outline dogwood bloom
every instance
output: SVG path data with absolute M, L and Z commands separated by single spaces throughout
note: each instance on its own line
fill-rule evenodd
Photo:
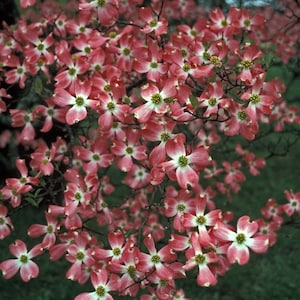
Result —
M 218 221 L 214 228 L 214 233 L 215 237 L 222 241 L 227 241 L 231 243 L 227 251 L 227 256 L 230 263 L 234 263 L 236 262 L 241 265 L 248 263 L 249 259 L 249 248 L 253 251 L 257 253 L 263 253 L 267 251 L 269 244 L 269 240 L 267 236 L 263 235 L 255 235 L 258 231 L 259 227 L 257 221 L 250 221 L 248 216 L 243 216 L 238 219 L 237 225 L 237 231 L 235 232 L 227 227 L 228 226 Z
M 43 253 L 43 249 L 40 244 L 34 246 L 28 253 L 26 244 L 22 240 L 17 240 L 9 246 L 10 251 L 17 259 L 9 259 L 4 261 L 0 263 L 0 269 L 5 279 L 8 279 L 12 277 L 20 270 L 20 275 L 23 281 L 28 282 L 32 278 L 36 278 L 39 274 L 39 268 L 37 264 L 30 259 L 34 258 L 34 257 Z

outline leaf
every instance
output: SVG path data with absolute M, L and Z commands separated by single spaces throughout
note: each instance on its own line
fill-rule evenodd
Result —
M 190 101 L 194 109 L 197 109 L 199 104 L 197 99 L 194 95 L 190 95 L 189 98 Z
M 40 96 L 42 95 L 43 89 L 43 83 L 40 77 L 36 77 L 34 81 L 34 85 L 33 86 L 34 92 Z

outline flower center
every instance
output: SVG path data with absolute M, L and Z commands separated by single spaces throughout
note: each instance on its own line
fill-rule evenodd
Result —
M 0 217 L 0 225 L 6 224 L 5 223 L 5 221 L 3 217 Z
M 97 296 L 102 297 L 105 295 L 105 288 L 101 285 L 97 287 L 96 292 Z
M 116 107 L 115 103 L 111 101 L 109 102 L 108 102 L 106 106 L 108 107 L 106 108 L 110 111 L 113 111 Z
M 82 251 L 78 251 L 76 254 L 76 259 L 82 261 L 83 260 L 85 256 L 83 252 Z
M 149 22 L 150 27 L 155 27 L 157 24 L 158 23 L 157 20 L 153 19 Z
M 246 60 L 242 60 L 240 64 L 241 64 L 243 68 L 248 69 L 250 69 L 253 65 L 252 61 Z
M 75 199 L 79 201 L 81 200 L 82 196 L 80 192 L 76 192 L 74 195 Z
M 135 267 L 136 266 L 131 265 L 127 267 L 127 272 L 129 276 L 133 279 L 136 277 L 136 271 L 137 271 Z
M 243 23 L 244 23 L 245 26 L 249 26 L 251 23 L 249 19 L 245 19 Z
M 204 225 L 206 222 L 206 218 L 203 216 L 198 216 L 196 220 L 197 224 L 200 225 Z
M 196 263 L 196 264 L 200 265 L 204 263 L 206 259 L 204 255 L 203 254 L 200 254 L 196 255 L 194 259 Z
M 179 157 L 178 162 L 178 163 L 180 167 L 184 167 L 188 165 L 188 158 L 185 156 L 183 155 Z
M 70 67 L 68 71 L 68 74 L 73 77 L 74 76 L 76 75 L 76 68 L 74 67 Z
M 41 53 L 44 49 L 44 44 L 43 43 L 39 43 L 37 46 L 37 48 Z
M 208 101 L 208 104 L 211 106 L 215 106 L 217 102 L 216 98 L 215 97 L 211 97 Z
M 154 61 L 150 63 L 150 66 L 152 69 L 156 69 L 158 67 L 158 63 Z
M 192 67 L 188 64 L 184 64 L 182 68 L 182 69 L 184 72 L 188 72 L 191 68 Z
M 114 256 L 120 256 L 121 252 L 120 248 L 117 247 L 112 250 Z
M 260 96 L 257 94 L 252 94 L 249 99 L 251 100 L 249 101 L 253 104 L 258 104 L 260 101 Z
M 123 53 L 125 56 L 129 56 L 129 55 L 131 51 L 130 49 L 126 47 L 126 48 L 123 49 Z
M 23 74 L 24 70 L 23 67 L 18 67 L 17 70 L 17 74 L 19 74 L 19 75 Z
M 19 259 L 21 263 L 26 264 L 28 261 L 28 256 L 24 254 L 22 255 L 21 255 Z
M 52 234 L 54 230 L 53 231 L 53 226 L 52 225 L 48 225 L 46 229 L 46 231 L 48 234 Z
M 245 242 L 246 238 L 244 234 L 242 233 L 238 233 L 240 234 L 237 234 L 236 238 L 236 242 L 239 244 L 243 244 Z
M 97 2 L 97 6 L 102 7 L 105 5 L 106 1 L 104 0 L 98 0 Z
M 99 161 L 100 159 L 100 155 L 98 153 L 94 153 L 92 156 L 92 159 L 95 161 Z
M 168 132 L 163 132 L 162 134 L 161 132 L 160 138 L 162 142 L 167 142 L 170 138 L 170 136 Z
M 182 203 L 178 204 L 176 207 L 177 211 L 182 212 L 184 212 L 186 208 L 186 206 Z
M 151 261 L 151 262 L 155 264 L 160 263 L 161 260 L 159 255 L 155 254 L 153 256 L 152 254 Z
M 128 154 L 130 155 L 133 154 L 134 149 L 133 148 L 133 147 L 128 146 L 125 150 L 127 153 Z
M 152 94 L 151 99 L 152 103 L 156 105 L 159 105 L 162 101 L 163 100 L 160 94 L 157 93 L 153 95 Z
M 84 98 L 80 96 L 76 98 L 75 101 L 76 105 L 79 106 L 83 106 L 84 104 Z
M 244 111 L 239 111 L 238 114 L 238 119 L 244 121 L 242 120 L 246 120 L 247 116 L 248 116 L 246 112 Z

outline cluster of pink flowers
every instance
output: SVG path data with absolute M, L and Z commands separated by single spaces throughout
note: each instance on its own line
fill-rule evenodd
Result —
M 47 203 L 48 208 L 45 212 L 45 224 L 32 224 L 28 229 L 28 236 L 41 239 L 29 252 L 23 241 L 18 240 L 10 246 L 10 251 L 16 258 L 0 262 L 0 268 L 5 278 L 11 278 L 19 271 L 24 282 L 39 275 L 38 265 L 32 260 L 36 255 L 48 254 L 52 262 L 63 257 L 71 264 L 65 277 L 81 284 L 91 281 L 95 291 L 79 294 L 75 299 L 113 299 L 113 295 L 127 295 L 135 297 L 144 289 L 141 299 L 187 299 L 182 290 L 176 288 L 175 279 L 186 277 L 189 270 L 198 270 L 197 283 L 201 286 L 216 285 L 219 276 L 223 276 L 233 263 L 246 264 L 250 258 L 249 249 L 261 254 L 276 242 L 276 232 L 283 223 L 283 212 L 288 216 L 300 213 L 300 194 L 286 190 L 287 204 L 277 206 L 274 199 L 269 200 L 262 212 L 264 218 L 251 221 L 249 216 L 238 217 L 236 228 L 233 224 L 233 213 L 219 210 L 215 199 L 228 197 L 239 191 L 247 173 L 255 177 L 266 164 L 266 160 L 243 146 L 243 140 L 255 140 L 261 126 L 269 126 L 278 132 L 290 124 L 300 125 L 300 117 L 296 108 L 288 106 L 282 97 L 285 87 L 279 79 L 266 80 L 267 62 L 263 49 L 271 49 L 270 40 L 278 45 L 278 36 L 266 30 L 267 15 L 232 7 L 226 15 L 218 8 L 207 13 L 191 1 L 151 1 L 151 6 L 143 8 L 141 0 L 120 0 L 90 1 L 81 0 L 74 18 L 45 2 L 41 9 L 43 16 L 36 21 L 27 22 L 23 18 L 13 27 L 6 26 L 0 34 L 0 80 L 6 87 L 0 89 L 0 114 L 11 119 L 10 128 L 1 132 L 1 148 L 5 149 L 12 138 L 27 155 L 16 158 L 16 167 L 20 175 L 13 178 L 6 178 L 0 190 L 0 239 L 6 238 L 14 227 L 8 211 L 20 208 L 24 202 Z M 240 141 L 233 151 L 237 157 L 233 160 L 220 158 L 216 147 L 232 136 L 240 136 Z M 287 34 L 282 36 L 285 43 L 285 62 L 294 54 L 296 40 Z M 16 100 L 10 93 L 10 87 L 17 87 L 23 92 Z M 23 8 L 34 5 L 36 1 L 20 1 Z M 289 18 L 280 20 L 276 26 L 288 26 Z M 294 7 L 295 16 L 300 11 L 299 7 Z

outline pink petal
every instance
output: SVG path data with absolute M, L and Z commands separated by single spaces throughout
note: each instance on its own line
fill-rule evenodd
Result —
M 23 281 L 28 282 L 31 278 L 35 278 L 38 277 L 39 273 L 39 269 L 38 265 L 34 262 L 29 260 L 28 263 L 22 266 L 21 267 L 20 271 L 20 275 Z
M 230 263 L 235 263 L 236 261 L 239 265 L 243 265 L 249 262 L 249 250 L 247 246 L 245 245 L 237 245 L 236 243 L 232 243 L 229 247 L 227 251 L 227 256 Z
M 193 186 L 197 184 L 199 179 L 199 178 L 198 174 L 190 167 L 188 166 L 184 168 L 177 168 L 176 171 L 176 177 L 179 185 L 183 188 L 187 188 L 187 185 Z
M 18 271 L 20 267 L 19 267 L 18 263 L 18 259 L 8 259 L 10 260 L 3 261 L 0 265 L 0 270 L 1 270 L 3 275 L 5 279 L 8 279 L 14 276 Z
M 168 267 L 161 263 L 161 264 L 156 265 L 156 272 L 159 278 L 161 278 L 163 280 L 170 280 L 174 277 L 174 273 L 173 273 L 172 269 L 168 268 Z
M 269 240 L 268 236 L 263 235 L 259 235 L 252 238 L 247 239 L 246 244 L 251 250 L 257 253 L 262 253 L 266 252 L 269 246 Z
M 98 298 L 95 292 L 91 293 L 82 293 L 76 296 L 74 300 L 94 300 L 98 299 Z
M 201 286 L 203 286 L 207 287 L 211 285 L 215 285 L 217 282 L 217 280 L 215 276 L 211 271 L 207 265 L 202 265 L 200 266 L 199 267 L 199 272 L 197 278 L 197 283 Z
M 16 240 L 15 243 L 11 244 L 9 247 L 10 252 L 15 256 L 18 257 L 23 254 L 26 254 L 27 252 L 27 248 L 26 244 L 22 241 L 20 240 Z
M 236 233 L 228 228 L 226 225 L 220 222 L 216 222 L 218 223 L 214 226 L 214 230 L 213 233 L 216 238 L 222 241 L 235 241 L 236 237 Z
M 254 221 L 250 222 L 250 220 L 249 216 L 244 216 L 240 217 L 237 223 L 237 232 L 241 232 L 245 234 L 246 236 L 250 237 L 254 235 L 257 232 L 258 228 L 258 224 Z
M 69 125 L 72 125 L 80 121 L 81 121 L 86 118 L 87 114 L 87 111 L 85 107 L 84 106 L 80 107 L 73 106 L 67 113 L 66 116 L 66 120 Z

